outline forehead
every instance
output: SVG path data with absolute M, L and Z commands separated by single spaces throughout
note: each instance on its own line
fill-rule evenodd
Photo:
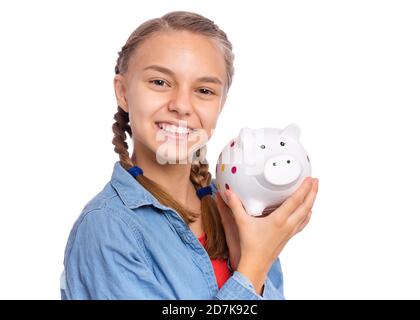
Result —
M 192 77 L 211 76 L 218 76 L 224 81 L 226 70 L 222 47 L 218 45 L 216 41 L 208 37 L 186 31 L 171 31 L 169 32 L 159 32 L 151 36 L 142 43 L 135 51 L 130 60 L 130 69 L 136 71 L 140 71 L 145 67 L 152 64 L 161 65 L 172 70 L 176 75 L 188 75 Z

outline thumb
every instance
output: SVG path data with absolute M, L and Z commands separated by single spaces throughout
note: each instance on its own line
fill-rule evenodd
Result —
M 227 212 L 231 210 L 230 209 L 226 204 L 222 198 L 219 192 L 220 191 L 217 191 L 215 200 L 219 213 L 223 221 L 228 213 L 229 215 L 231 214 Z
M 226 191 L 225 189 L 225 194 L 227 201 L 227 205 L 231 210 L 235 219 L 239 222 L 239 221 L 243 221 L 247 219 L 249 217 L 244 208 L 241 201 L 237 195 L 232 190 L 228 189 Z
M 230 209 L 227 205 L 223 199 L 220 194 L 220 191 L 217 191 L 216 194 L 216 203 L 219 210 L 219 211 L 223 211 L 230 210 Z
M 224 225 L 234 222 L 233 213 L 232 215 L 231 210 L 227 205 L 223 199 L 218 191 L 216 194 L 216 204 L 218 209 L 219 215 L 222 221 L 223 226 Z

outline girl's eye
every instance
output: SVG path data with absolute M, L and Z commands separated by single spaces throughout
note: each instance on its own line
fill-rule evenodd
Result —
M 159 86 L 163 86 L 165 83 L 165 81 L 158 79 L 154 80 L 151 80 L 150 82 Z
M 204 94 L 207 95 L 211 95 L 215 94 L 211 91 L 205 88 L 198 90 L 201 91 L 199 92 Z

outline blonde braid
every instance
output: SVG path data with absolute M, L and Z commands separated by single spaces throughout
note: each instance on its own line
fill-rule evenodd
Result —
M 173 11 L 159 18 L 148 20 L 135 29 L 119 52 L 114 74 L 123 74 L 127 72 L 130 58 L 138 47 L 147 39 L 154 34 L 161 31 L 184 30 L 210 37 L 215 40 L 221 45 L 226 66 L 227 83 L 226 92 L 230 87 L 234 73 L 232 45 L 223 31 L 212 21 L 198 14 L 184 11 Z M 204 230 L 207 236 L 206 248 L 210 258 L 221 258 L 227 256 L 227 247 L 223 227 L 215 200 L 210 196 L 206 195 L 201 198 L 201 212 Z M 114 116 L 115 122 L 112 126 L 114 150 L 119 156 L 121 165 L 124 169 L 128 170 L 135 166 L 129 155 L 126 139 L 126 132 L 132 137 L 128 114 L 119 106 Z M 201 215 L 184 208 L 179 202 L 172 198 L 165 188 L 141 174 L 134 178 L 157 199 L 160 203 L 177 211 L 187 224 L 194 222 Z M 208 171 L 208 164 L 198 162 L 198 164 L 193 163 L 191 167 L 190 179 L 196 189 L 209 186 L 211 182 L 211 175 Z M 205 146 L 197 153 L 206 151 Z
M 206 246 L 209 256 L 220 258 L 227 258 L 227 246 L 223 227 L 217 206 L 214 199 L 209 194 L 201 198 L 201 208 L 203 228 L 206 235 L 207 235 Z M 191 166 L 190 179 L 197 191 L 200 188 L 209 186 L 211 184 L 212 176 L 208 169 L 209 166 L 206 160 L 204 163 L 194 164 Z M 199 157 L 201 152 L 206 151 L 206 146 L 205 146 L 197 151 Z

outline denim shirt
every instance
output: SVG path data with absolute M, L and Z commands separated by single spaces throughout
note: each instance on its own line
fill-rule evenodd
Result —
M 265 282 L 262 295 L 257 294 L 251 282 L 241 272 L 235 271 L 219 290 L 211 262 L 207 253 L 195 235 L 177 212 L 171 208 L 163 205 L 146 189 L 131 176 L 117 160 L 114 166 L 111 179 L 100 192 L 87 203 L 73 226 L 66 245 L 64 257 L 64 270 L 60 280 L 60 290 L 62 299 L 187 299 L 193 300 L 228 299 L 284 299 L 283 288 L 283 278 L 279 257 L 272 264 Z M 217 190 L 213 178 L 211 185 L 214 197 Z

